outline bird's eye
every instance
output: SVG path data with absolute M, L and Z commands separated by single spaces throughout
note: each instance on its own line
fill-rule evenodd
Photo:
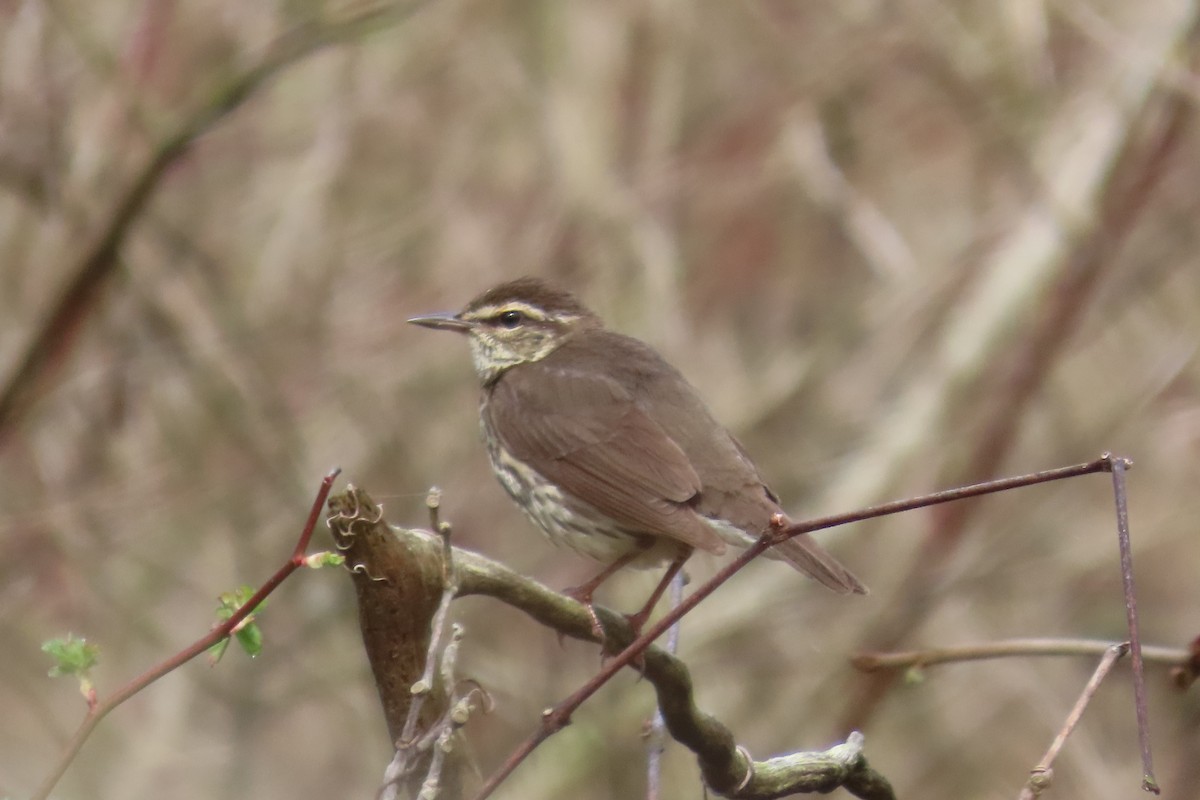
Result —
M 523 315 L 520 311 L 514 310 L 508 310 L 499 314 L 497 319 L 502 326 L 508 329 L 513 329 L 519 326 L 523 320 Z

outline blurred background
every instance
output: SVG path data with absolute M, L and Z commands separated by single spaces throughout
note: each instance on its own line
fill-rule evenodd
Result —
M 41 641 L 71 631 L 102 647 L 97 685 L 103 695 L 208 630 L 217 593 L 264 580 L 289 554 L 322 475 L 333 466 L 382 502 L 393 523 L 424 526 L 427 487 L 440 486 L 457 541 L 556 587 L 578 583 L 595 565 L 545 542 L 501 493 L 477 437 L 477 385 L 464 341 L 404 324 L 415 313 L 456 309 L 493 283 L 527 273 L 548 277 L 577 292 L 615 328 L 652 342 L 693 381 L 752 453 L 795 517 L 828 513 L 981 479 L 1086 461 L 1109 449 L 1134 458 L 1130 503 L 1145 642 L 1182 647 L 1200 632 L 1200 462 L 1200 149 L 1195 4 L 1171 0 L 732 2 L 429 2 L 383 14 L 356 2 L 0 1 L 0 382 L 0 795 L 26 797 L 44 777 L 85 710 L 71 680 L 49 680 Z M 682 647 L 702 707 L 721 717 L 755 756 L 832 745 L 851 727 L 865 731 L 868 756 L 906 798 L 1014 797 L 1095 667 L 1094 658 L 1014 659 L 930 668 L 921 682 L 870 683 L 848 665 L 856 651 L 976 643 L 1017 636 L 1125 638 L 1110 479 L 1100 474 L 819 535 L 873 590 L 866 598 L 838 598 L 776 563 L 756 563 L 686 619 Z M 331 797 L 372 797 L 391 751 L 358 635 L 351 584 L 339 570 L 298 573 L 273 596 L 263 619 L 267 649 L 254 661 L 232 650 L 216 669 L 192 662 L 117 710 L 90 740 L 56 792 L 64 798 Z M 487 775 L 549 707 L 598 668 L 596 648 L 567 642 L 496 602 L 469 597 L 454 608 L 466 631 L 460 664 L 497 702 L 467 733 L 475 763 Z M 653 709 L 651 688 L 629 672 L 605 689 L 501 788 L 500 797 L 635 798 L 645 793 L 643 723 Z M 1141 777 L 1127 665 L 1106 682 L 1058 763 L 1052 797 L 1135 798 Z M 1200 702 L 1148 668 L 1155 758 L 1166 798 L 1200 797 Z M 666 754 L 664 799 L 701 796 L 694 758 L 677 745 Z M 600 600 L 633 610 L 658 577 L 646 572 L 616 579 Z M 720 563 L 697 556 L 689 570 L 699 580 Z

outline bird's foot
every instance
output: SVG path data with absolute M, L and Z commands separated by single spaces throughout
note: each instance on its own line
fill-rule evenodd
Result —
M 611 659 L 620 655 L 624 649 L 613 638 L 605 638 L 601 640 L 600 662 L 602 667 Z M 631 627 L 633 638 L 630 643 L 638 638 L 645 621 L 644 619 L 636 619 L 639 615 L 622 614 L 622 616 Z M 628 666 L 644 675 L 645 665 L 645 651 L 639 653 L 629 661 Z
M 632 614 L 622 614 L 631 630 L 633 639 L 637 639 L 641 634 L 650 615 L 651 607 L 644 607 L 639 611 Z
M 563 594 L 583 604 L 591 622 L 591 632 L 600 645 L 601 664 L 620 653 L 622 648 L 612 639 L 608 637 L 596 611 L 591 595 L 592 587 L 586 585 L 578 587 L 571 587 L 563 590 Z M 633 640 L 639 637 L 652 609 L 647 607 L 636 613 L 622 615 L 631 628 Z M 629 663 L 635 670 L 642 672 L 645 664 L 644 655 L 640 654 Z M 561 645 L 563 639 L 563 635 L 560 631 L 558 637 Z
M 594 606 L 592 596 L 595 586 L 590 582 L 582 585 L 565 588 L 562 594 L 575 600 L 584 606 L 589 617 L 591 625 L 591 632 L 602 645 L 606 639 L 604 630 Z M 561 643 L 562 635 L 558 635 Z

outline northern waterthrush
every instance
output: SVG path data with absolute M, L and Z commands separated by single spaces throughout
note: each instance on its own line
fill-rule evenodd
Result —
M 470 302 L 460 313 L 414 317 L 409 323 L 467 334 L 482 387 L 481 423 L 491 464 L 504 489 L 549 538 L 608 565 L 594 579 L 570 592 L 589 606 L 594 589 L 623 566 L 647 567 L 670 561 L 671 568 L 644 609 L 633 617 L 634 625 L 642 624 L 668 582 L 695 548 L 722 554 L 727 543 L 746 548 L 771 526 L 787 525 L 787 517 L 739 441 L 717 421 L 686 378 L 642 341 L 607 330 L 599 318 L 571 295 L 535 278 L 523 278 L 494 287 Z M 811 538 L 802 534 L 772 547 L 766 552 L 840 593 L 866 593 L 863 584 Z

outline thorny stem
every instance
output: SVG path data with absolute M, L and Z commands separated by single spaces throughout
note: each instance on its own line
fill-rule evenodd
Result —
M 569 724 L 572 714 L 624 667 L 630 664 L 654 641 L 735 574 L 776 543 L 801 534 L 910 510 L 1083 475 L 1111 471 L 1116 461 L 1127 467 L 1128 462 L 1105 452 L 1100 458 L 1076 465 L 975 484 L 798 523 L 781 530 L 769 529 L 749 547 L 644 632 L 622 651 L 607 662 L 595 676 L 556 706 L 543 712 L 541 722 L 537 729 L 513 751 L 503 764 L 490 776 L 473 799 L 485 800 L 542 742 Z
M 293 572 L 305 564 L 305 552 L 334 481 L 340 473 L 340 468 L 334 468 L 323 479 L 301 533 L 290 557 L 239 609 L 191 645 L 139 675 L 108 697 L 89 705 L 89 710 L 50 773 L 32 796 L 30 800 L 46 800 L 96 727 L 107 714 L 155 681 L 204 652 L 227 637 Z

